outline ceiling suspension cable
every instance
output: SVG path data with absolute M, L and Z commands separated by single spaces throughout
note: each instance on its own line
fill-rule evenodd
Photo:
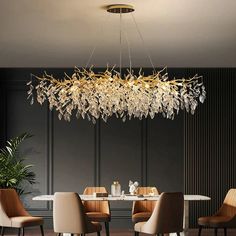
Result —
M 143 37 L 136 21 L 134 16 L 132 12 L 131 11 L 131 15 L 137 31 L 140 37 L 144 48 L 147 56 L 148 56 L 149 60 L 154 72 L 156 73 L 156 70 L 150 54 L 145 44 Z
M 120 69 L 119 67 L 120 71 L 120 75 L 121 77 L 122 67 L 122 14 L 121 10 L 123 9 L 120 9 L 120 29 L 119 34 L 120 38 L 119 39 L 120 47 L 119 62 L 120 66 L 119 64 Z
M 130 72 L 129 72 L 131 75 L 132 66 L 131 53 L 130 42 L 128 37 L 126 24 L 124 24 L 124 33 L 128 49 L 129 64 L 129 68 Z
M 86 69 L 88 67 L 90 63 L 97 48 L 99 40 L 97 40 L 93 47 L 93 48 L 90 53 L 89 57 L 85 66 Z M 101 24 L 98 31 L 98 35 L 103 32 L 103 28 L 106 22 L 108 22 L 108 18 L 110 17 L 109 13 L 104 19 Z

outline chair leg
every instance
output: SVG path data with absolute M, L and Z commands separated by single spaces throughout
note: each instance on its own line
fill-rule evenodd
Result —
M 110 235 L 109 230 L 109 222 L 104 222 L 105 224 L 106 236 L 109 236 Z
M 44 232 L 43 225 L 40 225 L 41 236 L 44 236 Z M 60 232 L 59 235 L 61 235 Z
M 218 228 L 214 228 L 214 235 L 217 236 Z
M 97 236 L 100 236 L 100 231 L 98 231 L 97 234 Z
M 1 236 L 4 236 L 4 233 L 5 229 L 2 225 L 1 230 Z
M 21 228 L 18 228 L 18 236 L 22 235 L 21 234 Z
M 201 236 L 202 228 L 202 226 L 199 226 L 198 236 Z
M 227 228 L 225 226 L 224 231 L 224 236 L 227 236 Z
M 24 235 L 25 230 L 23 226 L 22 231 L 22 236 L 24 236 Z
M 178 231 L 177 234 L 176 232 L 177 236 L 180 236 L 180 233 Z

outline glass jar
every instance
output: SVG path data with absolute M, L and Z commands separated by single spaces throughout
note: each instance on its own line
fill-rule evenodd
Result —
M 121 194 L 121 186 L 118 181 L 114 181 L 112 185 L 111 186 L 111 195 L 114 196 L 120 196 Z

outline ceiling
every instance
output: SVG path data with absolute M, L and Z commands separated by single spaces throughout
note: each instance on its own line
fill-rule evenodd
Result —
M 130 47 L 133 67 L 151 67 L 146 51 L 149 52 L 155 66 L 160 67 L 164 66 L 175 67 L 236 67 L 236 0 L 126 0 L 122 1 L 110 0 L 0 0 L 0 67 L 62 67 L 85 66 L 93 48 L 96 47 L 91 63 L 96 67 L 103 67 L 107 65 L 119 64 L 119 14 L 111 14 L 104 11 L 104 6 L 116 3 L 132 4 L 135 8 L 134 16 L 142 34 L 145 43 L 144 46 L 130 14 L 123 15 L 123 43 L 122 52 L 123 56 L 122 65 L 129 66 L 127 40 Z

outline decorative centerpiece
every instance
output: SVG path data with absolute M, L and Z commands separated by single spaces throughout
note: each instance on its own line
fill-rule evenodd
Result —
M 120 181 L 114 181 L 112 185 L 111 186 L 111 195 L 114 196 L 120 196 L 121 194 L 121 186 L 119 182 Z
M 131 195 L 135 195 L 137 191 L 137 188 L 139 184 L 137 181 L 133 182 L 134 181 L 129 180 L 129 191 Z

